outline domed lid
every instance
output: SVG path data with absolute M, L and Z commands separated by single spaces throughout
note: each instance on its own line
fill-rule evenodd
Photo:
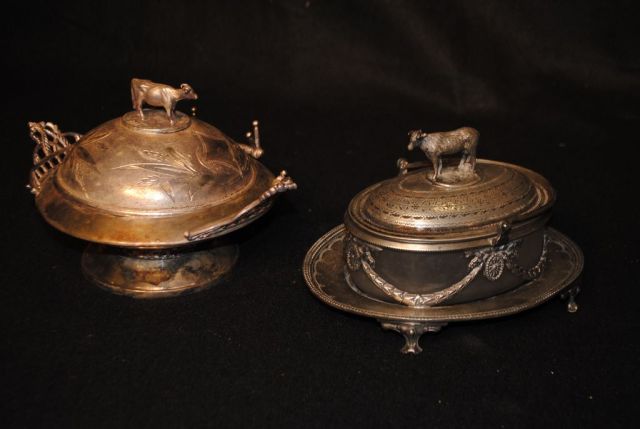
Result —
M 351 202 L 345 216 L 345 223 L 353 233 L 363 239 L 388 247 L 407 250 L 450 250 L 495 242 L 507 229 L 511 237 L 524 235 L 547 220 L 545 215 L 554 202 L 555 194 L 549 183 L 540 175 L 518 166 L 493 161 L 475 160 L 478 133 L 469 127 L 450 132 L 426 134 L 421 132 L 414 132 L 409 148 L 421 147 L 433 162 L 410 164 L 402 159 L 397 162 L 401 170 L 399 176 L 371 186 L 358 194 Z M 460 163 L 454 166 L 442 166 L 442 157 L 434 157 L 433 153 L 443 155 L 460 151 L 464 154 Z M 427 167 L 414 171 L 407 171 L 416 167 Z M 432 165 L 439 169 L 437 176 Z
M 176 112 L 176 126 L 170 126 L 164 112 L 157 110 L 147 110 L 145 121 L 140 121 L 137 112 L 132 112 L 98 126 L 83 136 L 59 168 L 54 180 L 60 191 L 87 205 L 94 206 L 116 214 L 148 214 L 167 215 L 220 204 L 243 193 L 254 183 L 257 169 L 254 159 L 241 150 L 240 146 L 216 128 L 199 120 Z M 152 121 L 158 125 L 156 129 L 142 126 Z
M 31 188 L 37 195 L 36 201 L 45 218 L 61 230 L 84 239 L 110 244 L 141 247 L 154 247 L 179 244 L 220 235 L 242 226 L 264 212 L 270 204 L 267 197 L 296 186 L 284 173 L 276 178 L 256 160 L 263 153 L 259 140 L 258 122 L 254 122 L 249 144 L 238 144 L 212 125 L 173 110 L 177 101 L 184 99 L 198 99 L 190 85 L 183 84 L 178 88 L 139 79 L 132 79 L 131 90 L 135 110 L 98 126 L 83 136 L 75 135 L 76 141 L 73 145 L 53 124 L 30 123 L 32 135 L 37 142 Z M 165 109 L 142 109 L 143 103 Z

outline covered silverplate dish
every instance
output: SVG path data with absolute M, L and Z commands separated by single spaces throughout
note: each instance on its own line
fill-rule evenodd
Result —
M 37 208 L 48 223 L 63 232 L 91 243 L 82 257 L 82 269 L 89 279 L 112 292 L 143 298 L 170 296 L 204 288 L 222 279 L 231 269 L 237 258 L 237 245 L 218 238 L 255 220 L 270 208 L 277 193 L 296 188 L 295 183 L 283 172 L 275 176 L 257 160 L 262 154 L 257 121 L 248 135 L 249 144 L 237 143 L 212 125 L 174 110 L 177 100 L 198 98 L 195 92 L 187 83 L 175 88 L 145 80 L 132 79 L 131 90 L 134 111 L 100 125 L 85 134 L 62 133 L 56 125 L 46 122 L 29 122 L 30 134 L 36 143 L 29 187 L 34 194 Z M 141 109 L 144 104 L 164 109 Z
M 344 224 L 321 238 L 307 254 L 304 267 L 306 280 L 313 293 L 327 303 L 343 310 L 378 318 L 385 328 L 398 331 L 406 336 L 405 352 L 419 353 L 418 339 L 422 333 L 439 330 L 449 322 L 501 316 L 518 312 L 535 305 L 567 288 L 570 312 L 578 309 L 574 299 L 578 286 L 569 287 L 582 269 L 582 253 L 568 238 L 546 226 L 555 200 L 555 192 L 547 180 L 535 172 L 519 166 L 495 161 L 475 159 L 479 133 L 474 129 L 466 127 L 449 132 L 436 133 L 410 132 L 409 150 L 420 148 L 428 158 L 427 162 L 410 163 L 404 159 L 398 159 L 399 175 L 366 188 L 352 199 L 344 216 Z

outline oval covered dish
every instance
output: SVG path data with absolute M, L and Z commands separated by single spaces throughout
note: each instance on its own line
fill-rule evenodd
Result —
M 418 130 L 409 132 L 409 150 L 419 149 L 428 157 L 426 162 L 409 162 L 402 158 L 398 160 L 399 176 L 371 185 L 356 195 L 349 204 L 344 217 L 344 225 L 340 231 L 330 233 L 316 244 L 315 250 L 308 253 L 305 263 L 307 282 L 316 295 L 332 305 L 361 314 L 385 304 L 393 316 L 376 316 L 392 329 L 418 331 L 439 328 L 448 321 L 470 318 L 474 304 L 506 297 L 523 287 L 539 280 L 549 265 L 552 234 L 546 226 L 555 200 L 555 192 L 547 180 L 537 173 L 516 165 L 475 158 L 479 134 L 474 128 L 465 127 L 450 132 L 428 133 Z M 335 301 L 326 290 L 326 277 L 317 273 L 329 269 L 320 262 L 332 252 L 318 243 L 339 242 L 341 254 L 339 266 L 331 268 L 342 275 L 344 283 L 333 283 L 330 287 L 353 291 L 361 297 L 358 309 Z M 573 266 L 576 276 L 581 268 L 581 258 Z M 416 352 L 417 340 L 406 350 Z M 573 292 L 570 303 L 574 309 Z M 446 308 L 449 316 L 441 315 Z

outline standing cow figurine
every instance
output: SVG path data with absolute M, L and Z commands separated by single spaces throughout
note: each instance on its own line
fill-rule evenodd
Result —
M 198 99 L 197 95 L 191 86 L 185 83 L 181 84 L 179 88 L 174 88 L 168 85 L 156 83 L 149 80 L 139 79 L 135 78 L 131 80 L 131 91 L 133 106 L 134 110 L 138 111 L 140 116 L 144 121 L 144 114 L 142 108 L 144 103 L 151 106 L 158 107 L 163 107 L 166 112 L 172 126 L 175 120 L 174 110 L 177 102 L 184 99 Z
M 463 169 L 465 163 L 470 164 L 470 171 L 474 171 L 476 160 L 476 150 L 479 137 L 479 133 L 476 129 L 468 127 L 463 127 L 452 131 L 446 132 L 423 133 L 422 130 L 414 130 L 409 132 L 409 141 L 408 149 L 412 151 L 415 147 L 419 147 L 429 159 L 433 165 L 433 173 L 432 180 L 436 183 L 442 170 L 442 155 L 448 155 L 460 152 L 464 152 L 458 167 L 459 171 Z

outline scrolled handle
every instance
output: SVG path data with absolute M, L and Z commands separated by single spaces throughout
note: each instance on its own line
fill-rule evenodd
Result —
M 82 135 L 74 132 L 61 132 L 59 128 L 56 124 L 49 122 L 29 122 L 29 135 L 36 145 L 33 151 L 33 162 L 34 166 L 31 171 L 30 178 L 30 183 L 26 186 L 36 196 L 40 193 L 42 181 L 58 167 L 64 160 L 69 150 L 73 147 L 73 143 L 77 143 L 81 139 Z
M 272 182 L 271 186 L 257 198 L 242 209 L 233 215 L 215 222 L 184 233 L 185 238 L 190 241 L 202 240 L 214 237 L 218 235 L 238 224 L 242 219 L 255 217 L 262 213 L 265 208 L 264 203 L 277 194 L 291 190 L 297 189 L 297 185 L 287 174 L 284 169 Z

